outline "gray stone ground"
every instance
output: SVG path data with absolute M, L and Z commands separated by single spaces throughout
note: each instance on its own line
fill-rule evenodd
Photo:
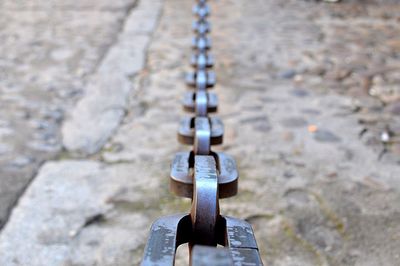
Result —
M 6 220 L 7 213 L 34 175 L 38 172 L 14 208 L 11 216 L 0 234 L 0 265 L 137 265 L 140 260 L 151 221 L 162 215 L 188 211 L 190 202 L 173 196 L 168 191 L 169 166 L 174 152 L 189 149 L 178 145 L 175 134 L 182 114 L 180 103 L 185 88 L 182 77 L 188 66 L 192 2 L 182 0 L 152 1 L 85 1 L 81 2 L 5 1 L 1 3 L 0 32 L 2 36 L 0 69 L 1 99 L 0 147 L 1 165 L 1 219 Z M 219 148 L 236 157 L 241 175 L 239 196 L 221 201 L 221 213 L 245 219 L 253 224 L 263 259 L 266 265 L 397 265 L 400 258 L 400 181 L 398 177 L 400 154 L 400 71 L 400 4 L 395 1 L 343 1 L 339 5 L 312 1 L 246 0 L 221 0 L 213 2 L 213 50 L 217 60 L 218 87 L 216 91 L 220 99 L 220 115 L 225 123 L 225 143 Z M 183 255 L 177 259 L 184 266 Z
M 6 0 L 0 2 L 0 52 L 0 141 L 0 228 L 7 218 L 9 211 L 44 161 L 59 157 L 62 150 L 61 138 L 59 128 L 64 116 L 81 96 L 88 79 L 96 73 L 98 66 L 113 44 L 129 12 L 134 6 L 136 0 L 100 1 L 22 1 Z

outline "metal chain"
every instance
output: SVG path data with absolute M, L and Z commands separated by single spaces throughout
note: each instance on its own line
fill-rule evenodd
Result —
M 219 198 L 224 198 L 236 196 L 238 188 L 238 173 L 236 164 L 233 158 L 221 152 L 213 152 L 210 147 L 223 143 L 224 127 L 222 121 L 217 117 L 209 115 L 216 112 L 218 108 L 218 100 L 216 95 L 208 91 L 215 86 L 216 80 L 215 73 L 211 70 L 214 64 L 214 59 L 210 52 L 211 46 L 211 40 L 208 34 L 211 29 L 211 25 L 207 19 L 210 14 L 210 8 L 206 0 L 197 0 L 192 12 L 198 17 L 192 26 L 196 36 L 192 39 L 193 54 L 190 61 L 194 71 L 186 76 L 186 84 L 193 90 L 185 94 L 183 102 L 184 110 L 195 115 L 191 117 L 186 117 L 181 120 L 178 132 L 178 141 L 183 144 L 192 145 L 192 151 L 177 153 L 171 167 L 170 182 L 170 190 L 178 196 L 192 198 L 192 206 L 190 214 L 169 216 L 160 218 L 153 223 L 141 266 L 158 265 L 174 265 L 176 248 L 183 243 L 189 243 L 192 266 L 231 265 L 262 265 L 258 249 L 251 225 L 242 220 L 220 215 Z M 217 249 L 217 244 L 225 247 Z

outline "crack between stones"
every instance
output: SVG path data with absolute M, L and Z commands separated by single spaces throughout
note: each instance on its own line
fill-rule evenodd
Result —
M 99 67 L 106 56 L 115 44 L 118 42 L 119 36 L 123 30 L 126 23 L 133 10 L 139 5 L 140 1 L 141 0 L 137 0 L 128 5 L 126 9 L 124 18 L 119 25 L 117 32 L 116 37 L 113 42 L 108 45 L 105 49 L 105 50 L 99 57 L 92 72 L 89 75 L 82 77 L 85 78 L 88 76 L 92 75 L 97 72 Z
M 34 180 L 35 178 L 38 174 L 41 168 L 48 160 L 43 160 L 36 169 L 32 175 L 31 175 L 27 184 L 24 188 L 17 196 L 15 200 L 12 204 L 7 210 L 7 213 L 2 224 L 0 224 L 0 235 L 2 231 L 2 230 L 7 224 L 11 216 L 11 214 L 15 206 L 17 206 L 20 199 L 25 193 L 26 191 Z
M 152 44 L 154 39 L 154 36 L 160 24 L 160 21 L 163 15 L 163 13 L 164 7 L 163 9 L 164 1 L 163 4 L 160 8 L 160 10 L 157 16 L 154 29 L 150 35 L 149 41 L 145 49 L 144 56 L 144 64 L 142 70 L 146 70 L 148 68 L 149 58 L 149 48 Z M 129 163 L 135 161 L 133 160 L 123 160 L 116 162 L 110 162 L 106 160 L 104 160 L 103 155 L 104 151 L 104 147 L 102 147 L 102 149 L 95 154 L 93 155 L 100 155 L 100 161 L 106 165 L 112 165 L 124 163 Z M 126 107 L 122 109 L 124 109 L 124 114 L 121 120 L 121 122 L 110 137 L 109 140 L 113 139 L 112 138 L 118 130 L 123 122 L 129 114 L 129 111 L 127 106 L 130 106 L 131 102 L 131 97 L 129 97 L 127 103 Z M 131 96 L 136 94 L 140 91 L 142 90 L 144 81 L 142 77 L 139 76 L 141 75 L 136 75 L 131 79 L 131 83 L 134 83 L 137 78 L 139 79 L 138 84 L 139 84 L 137 90 L 135 90 L 131 91 Z M 141 0 L 136 1 L 140 3 Z

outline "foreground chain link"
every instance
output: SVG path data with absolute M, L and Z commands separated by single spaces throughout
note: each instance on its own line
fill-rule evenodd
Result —
M 198 20 L 193 23 L 192 27 L 196 35 L 191 42 L 194 50 L 191 61 L 194 71 L 186 76 L 186 84 L 194 90 L 185 94 L 183 102 L 183 107 L 185 111 L 193 113 L 193 116 L 181 119 L 178 133 L 178 139 L 180 143 L 193 146 L 192 151 L 177 153 L 171 167 L 170 180 L 170 191 L 179 196 L 193 199 L 190 214 L 180 214 L 160 218 L 153 223 L 142 261 L 142 266 L 157 265 L 174 265 L 176 249 L 181 244 L 188 243 L 190 250 L 190 262 L 192 266 L 233 265 L 262 265 L 258 249 L 251 225 L 242 220 L 220 215 L 219 199 L 235 196 L 238 190 L 238 172 L 234 159 L 224 153 L 211 151 L 211 146 L 223 143 L 224 127 L 222 121 L 217 117 L 208 114 L 217 112 L 218 106 L 218 100 L 216 95 L 207 90 L 215 86 L 216 80 L 215 74 L 211 69 L 214 64 L 214 57 L 210 54 L 211 40 L 207 35 L 212 28 L 207 18 L 211 12 L 206 0 L 198 0 L 193 11 Z M 218 244 L 225 248 L 217 248 Z

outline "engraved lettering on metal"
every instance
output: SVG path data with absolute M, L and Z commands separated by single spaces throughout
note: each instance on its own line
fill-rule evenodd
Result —
M 255 240 L 253 231 L 249 223 L 235 218 L 227 217 L 224 219 L 226 220 L 227 240 L 229 247 L 242 248 L 252 248 L 257 249 L 257 244 Z
M 216 231 L 217 220 L 219 216 L 218 191 L 218 182 L 216 164 L 214 158 L 211 156 L 206 156 L 196 155 L 195 157 L 193 198 L 191 214 L 193 229 L 193 238 L 190 244 L 199 244 L 211 246 L 217 246 Z
M 247 249 L 243 248 L 239 249 L 235 248 L 231 248 L 230 250 L 231 256 L 234 262 L 234 265 L 241 265 L 258 266 L 262 266 L 263 264 L 258 250 L 254 249 Z
M 178 214 L 160 218 L 154 222 L 151 228 L 150 233 L 145 249 L 141 266 L 158 266 L 162 265 L 169 266 L 173 266 L 174 264 L 176 250 L 179 245 L 186 243 L 197 243 L 196 236 L 193 232 L 193 223 L 191 215 Z M 224 254 L 226 261 L 233 261 L 233 265 L 248 265 L 261 266 L 263 265 L 260 257 L 257 245 L 251 225 L 244 221 L 230 217 L 224 216 L 217 216 L 217 228 L 216 243 L 226 247 L 223 252 L 218 254 Z M 195 245 L 193 249 L 192 258 L 192 263 L 199 259 L 195 250 L 199 248 L 202 249 L 202 246 Z M 209 250 L 210 253 L 214 253 L 214 251 Z M 227 266 L 232 264 L 223 264 Z
M 244 265 L 261 266 L 263 265 L 259 254 L 258 248 L 251 225 L 245 221 L 229 217 L 224 216 L 226 223 L 226 237 L 224 246 L 230 247 L 229 248 L 235 265 Z
M 184 228 L 185 218 L 188 215 L 172 215 L 160 218 L 154 222 L 151 228 L 149 238 L 146 245 L 143 259 L 141 265 L 144 266 L 169 265 L 174 265 L 176 249 L 179 246 L 180 242 L 188 242 L 178 236 L 179 232 L 179 226 Z M 189 222 L 191 220 L 186 218 Z
M 175 171 L 178 172 L 186 174 L 186 172 L 189 166 L 189 162 L 184 153 L 178 153 L 175 158 L 173 162 L 173 164 L 175 167 Z

